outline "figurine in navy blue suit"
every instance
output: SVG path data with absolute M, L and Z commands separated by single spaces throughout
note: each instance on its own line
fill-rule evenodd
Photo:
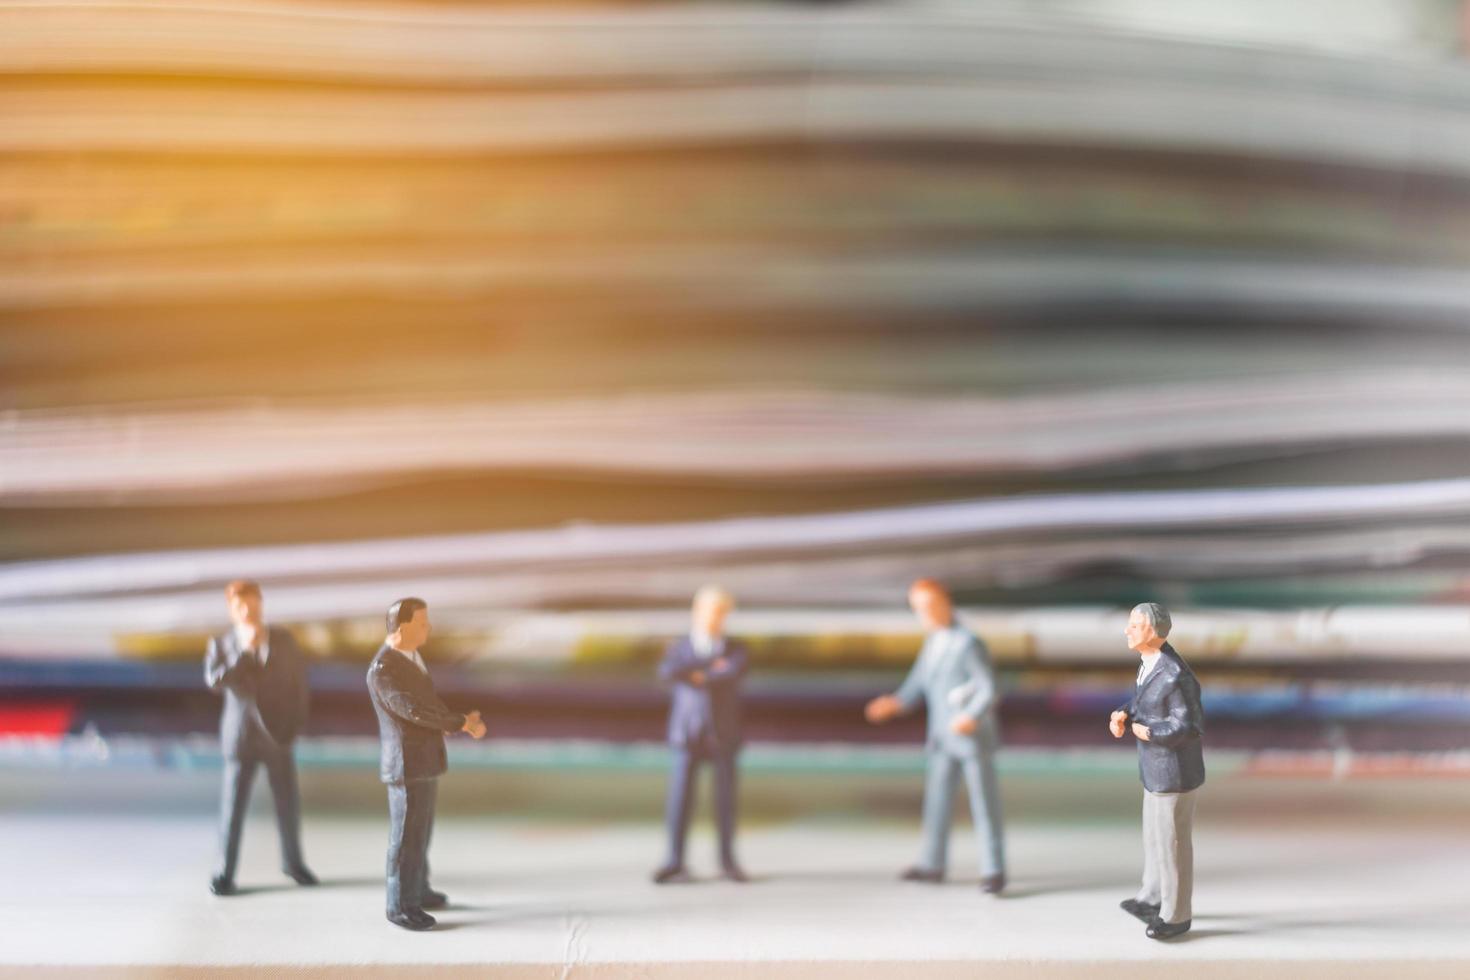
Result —
M 672 752 L 672 766 L 666 812 L 668 851 L 665 862 L 652 877 L 657 884 L 690 881 L 684 865 L 684 852 L 696 777 L 702 763 L 709 763 L 714 773 L 716 812 L 723 877 L 736 882 L 748 881 L 734 854 L 737 758 L 742 739 L 740 685 L 748 667 L 748 652 L 742 644 L 723 635 L 724 620 L 734 605 L 732 595 L 717 586 L 704 586 L 693 601 L 693 630 L 669 644 L 658 671 L 660 680 L 673 688 L 667 735 Z
M 1192 830 L 1197 790 L 1205 781 L 1202 741 L 1204 723 L 1200 687 L 1191 669 L 1165 640 L 1172 626 L 1168 610 L 1156 603 L 1143 603 L 1133 608 L 1124 634 L 1130 647 L 1141 655 L 1132 698 L 1112 713 L 1108 727 L 1116 739 L 1131 731 L 1137 740 L 1140 777 L 1144 787 L 1144 875 L 1139 894 L 1120 903 L 1124 910 L 1147 923 L 1147 937 L 1162 940 L 1183 934 L 1191 928 L 1193 867 Z

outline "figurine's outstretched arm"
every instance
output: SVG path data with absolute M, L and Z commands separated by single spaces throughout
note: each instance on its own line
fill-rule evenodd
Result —
M 921 653 L 914 663 L 905 679 L 892 696 L 899 702 L 901 712 L 906 713 L 913 710 L 923 695 L 923 685 L 924 679 L 920 667 L 923 658 Z
M 204 665 L 204 674 L 206 685 L 210 691 L 218 693 L 227 687 L 239 687 L 247 681 L 254 669 L 255 661 L 249 657 L 240 657 L 234 665 L 229 665 L 227 655 L 213 637 L 208 643 Z
M 1177 682 L 1166 697 L 1167 716 L 1165 720 L 1149 726 L 1149 740 L 1162 746 L 1170 747 L 1178 744 L 1191 734 L 1202 735 L 1202 716 L 1197 695 L 1193 696 L 1186 682 Z
M 448 732 L 458 732 L 465 728 L 466 716 L 451 710 L 436 696 L 421 697 L 413 695 L 396 686 L 385 667 L 380 662 L 370 673 L 370 681 L 381 702 L 395 715 L 405 721 L 418 726 Z

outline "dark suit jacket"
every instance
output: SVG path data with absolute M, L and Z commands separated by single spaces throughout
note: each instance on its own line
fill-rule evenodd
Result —
M 667 734 L 669 744 L 682 747 L 703 742 L 719 749 L 732 750 L 739 747 L 743 737 L 741 717 L 740 683 L 748 668 L 748 650 L 738 641 L 727 638 L 720 658 L 699 658 L 688 635 L 669 643 L 658 671 L 659 680 L 673 687 Z M 705 684 L 698 686 L 691 682 L 690 676 L 695 670 L 705 673 Z M 715 670 L 713 663 L 722 657 L 727 665 Z
M 263 667 L 254 654 L 247 655 L 241 650 L 233 629 L 213 638 L 208 643 L 205 659 L 205 678 L 208 689 L 224 696 L 220 727 L 222 750 L 226 758 L 237 758 L 277 747 L 289 747 L 305 725 L 309 700 L 306 660 L 289 630 L 271 625 L 268 629 L 268 657 Z
M 1164 644 L 1155 668 L 1121 710 L 1127 712 L 1129 724 L 1137 722 L 1148 726 L 1150 741 L 1138 740 L 1139 770 L 1144 787 L 1152 793 L 1186 792 L 1197 788 L 1205 782 L 1202 742 L 1204 718 L 1198 681 L 1190 668 L 1169 645 Z
M 448 769 L 444 733 L 462 730 L 466 715 L 451 711 L 436 694 L 431 679 L 406 656 L 384 644 L 374 658 L 367 673 L 367 683 L 379 723 L 381 747 L 380 778 L 385 783 L 400 783 L 437 777 Z

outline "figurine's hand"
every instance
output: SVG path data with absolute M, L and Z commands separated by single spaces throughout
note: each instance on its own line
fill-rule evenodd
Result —
M 484 727 L 478 710 L 469 711 L 465 716 L 465 721 L 461 730 L 477 738 L 481 736 L 473 734 L 478 727 L 483 735 Z
M 704 686 L 706 681 L 706 674 L 702 671 L 697 670 L 690 672 L 688 679 L 693 686 Z
M 958 715 L 950 722 L 950 729 L 954 734 L 961 735 L 970 735 L 974 734 L 978 726 L 975 718 L 967 715 Z
M 487 729 L 483 721 L 478 721 L 474 728 L 468 730 L 468 734 L 474 739 L 478 740 L 483 738 L 487 734 Z
M 1120 738 L 1125 734 L 1127 723 L 1127 712 L 1122 710 L 1116 710 L 1110 715 L 1109 729 L 1114 738 Z
M 871 700 L 865 707 L 865 717 L 869 723 L 878 724 L 888 721 L 899 714 L 901 710 L 901 705 L 897 698 L 892 695 L 883 695 Z
M 258 651 L 266 637 L 266 631 L 263 625 L 258 623 L 254 624 L 246 624 L 244 632 L 244 636 L 245 644 L 249 649 Z
M 1132 732 L 1137 738 L 1143 741 L 1150 741 L 1150 733 L 1148 727 L 1144 724 L 1135 722 L 1132 726 Z

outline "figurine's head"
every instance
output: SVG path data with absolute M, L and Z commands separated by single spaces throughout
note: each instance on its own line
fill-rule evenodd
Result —
M 909 604 L 925 630 L 935 630 L 949 627 L 953 621 L 952 599 L 945 587 L 935 580 L 926 578 L 915 581 L 910 587 L 908 596 Z
M 695 629 L 706 635 L 714 637 L 723 635 L 724 621 L 736 603 L 730 592 L 717 585 L 705 585 L 697 591 L 692 604 L 692 616 Z
M 431 631 L 426 601 L 415 597 L 409 597 L 397 601 L 390 606 L 387 615 L 388 643 L 396 649 L 410 652 L 418 650 L 428 639 Z
M 1131 611 L 1125 633 L 1130 649 L 1145 653 L 1152 653 L 1160 649 L 1172 626 L 1170 614 L 1161 604 L 1149 602 L 1137 605 Z
M 262 597 L 259 585 L 254 580 L 234 580 L 226 586 L 225 593 L 231 621 L 238 625 L 259 625 L 262 621 Z

